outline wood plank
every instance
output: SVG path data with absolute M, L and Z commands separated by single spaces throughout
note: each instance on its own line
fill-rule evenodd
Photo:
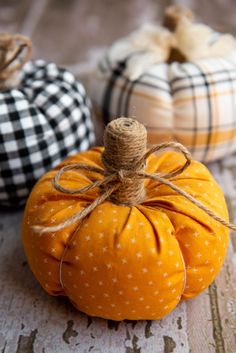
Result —
M 211 353 L 215 353 L 215 345 L 213 335 L 210 304 L 208 291 L 207 290 L 197 297 L 187 302 L 187 329 L 189 341 L 189 345 L 191 348 L 190 353 L 199 353 L 204 352 Z
M 115 40 L 127 34 L 147 21 L 156 23 L 161 22 L 165 7 L 175 1 L 165 0 L 158 1 L 152 0 L 134 0 L 118 2 L 116 0 L 99 2 L 95 0 L 88 1 L 84 0 L 77 1 L 71 0 L 66 2 L 61 0 L 49 0 L 33 33 L 31 32 L 32 38 L 35 44 L 35 57 L 43 57 L 48 60 L 53 60 L 60 64 L 76 64 L 79 62 L 94 62 L 95 58 L 99 57 L 101 52 Z M 175 2 L 189 7 L 196 12 L 196 16 L 199 20 L 204 21 L 218 30 L 236 33 L 235 11 L 232 11 L 232 5 L 230 0 L 223 3 L 217 2 L 214 6 L 213 11 L 211 4 L 204 1 L 190 0 L 192 1 L 180 0 Z
M 164 8 L 170 1 L 164 0 L 157 2 L 154 0 L 147 1 L 143 0 L 138 1 L 132 0 L 124 2 L 108 1 L 99 2 L 95 0 L 88 1 L 84 0 L 79 1 L 71 0 L 66 2 L 61 0 L 51 0 L 45 10 L 32 37 L 35 44 L 35 57 L 42 56 L 46 59 L 55 61 L 60 64 L 75 64 L 82 61 L 93 61 L 104 48 L 120 37 L 126 35 L 143 23 L 147 21 L 155 21 L 161 18 Z
M 236 315 L 235 317 L 236 309 L 236 240 L 235 233 L 231 232 L 231 237 L 227 254 L 226 259 L 219 276 L 216 279 L 215 283 L 210 287 L 209 294 L 212 315 L 213 333 L 217 353 L 234 353 L 236 348 Z M 227 203 L 231 222 L 235 222 L 236 188 L 235 179 L 236 181 L 235 154 L 217 163 L 212 163 L 210 166 L 211 171 L 213 172 L 225 195 Z
M 30 38 L 32 38 L 32 36 L 36 29 L 37 29 L 38 23 L 44 13 L 46 7 L 48 3 L 48 0 L 41 0 L 39 1 L 35 0 L 31 0 L 30 4 L 29 5 L 27 13 L 22 24 L 21 23 L 20 32 L 25 35 L 26 35 Z
M 56 61 L 59 64 L 76 64 L 83 61 L 90 62 L 94 62 L 94 58 L 97 58 L 101 52 L 115 40 L 125 35 L 147 21 L 157 23 L 161 21 L 165 7 L 174 2 L 170 0 L 162 0 L 158 2 L 154 0 L 131 0 L 127 2 L 107 1 L 99 2 L 95 0 L 88 1 L 84 0 L 79 1 L 71 0 L 66 2 L 62 0 L 24 0 L 20 1 L 14 0 L 10 1 L 5 0 L 1 1 L 0 22 L 0 31 L 20 32 L 32 37 L 34 44 L 34 58 L 42 57 L 48 60 Z M 180 0 L 175 2 L 189 7 L 196 12 L 196 17 L 200 20 L 219 30 L 236 33 L 235 11 L 232 11 L 232 5 L 230 0 L 223 1 L 225 3 L 217 2 L 212 10 L 211 4 L 202 0 Z
M 219 31 L 226 32 L 231 32 L 236 33 L 235 11 L 233 11 L 232 7 L 235 7 L 235 3 L 230 0 L 218 1 L 214 1 L 214 5 L 210 2 L 202 0 L 181 0 L 179 1 L 175 1 L 189 7 L 196 13 L 196 17 L 201 21 L 206 24 Z
M 218 276 L 215 282 L 215 290 L 212 294 L 216 301 L 216 306 L 218 306 L 219 316 L 219 324 L 215 328 L 215 336 L 218 343 L 216 351 L 218 353 L 235 353 L 236 347 L 236 266 L 235 268 L 236 260 L 236 254 L 234 253 L 232 244 L 231 242 L 228 251 L 226 260 L 221 272 L 220 276 Z
M 7 0 L 3 0 L 5 1 L 1 1 L 0 10 L 0 32 L 7 32 L 14 33 L 21 32 L 21 27 L 24 20 L 27 15 L 30 5 L 31 1 L 29 0 L 20 0 L 22 1 L 14 0 L 9 1 Z

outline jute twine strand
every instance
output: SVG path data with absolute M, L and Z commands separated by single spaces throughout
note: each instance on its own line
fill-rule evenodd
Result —
M 52 181 L 53 185 L 58 191 L 68 194 L 83 193 L 94 188 L 99 187 L 101 191 L 100 195 L 88 206 L 65 221 L 55 226 L 43 227 L 45 226 L 32 226 L 35 232 L 40 234 L 59 231 L 82 220 L 89 214 L 99 205 L 109 198 L 114 203 L 131 206 L 138 204 L 145 200 L 144 184 L 144 179 L 149 179 L 154 180 L 169 187 L 179 194 L 183 196 L 202 210 L 213 219 L 226 227 L 235 231 L 236 225 L 228 222 L 223 219 L 191 195 L 174 184 L 170 179 L 182 173 L 190 164 L 192 159 L 190 154 L 184 146 L 176 142 L 170 142 L 164 143 L 154 146 L 146 152 L 146 138 L 144 131 L 146 129 L 134 119 L 120 118 L 108 124 L 104 139 L 105 149 L 102 155 L 102 159 L 105 169 L 95 167 L 79 163 L 65 166 L 58 171 Z M 177 150 L 183 154 L 186 160 L 185 164 L 172 172 L 166 173 L 147 173 L 144 171 L 147 158 L 155 152 L 165 150 L 170 148 Z M 76 189 L 65 188 L 60 185 L 60 179 L 63 174 L 71 170 L 84 170 L 102 174 L 104 178 L 94 182 L 84 188 Z M 138 140 L 145 144 L 145 149 L 138 141 Z
M 102 161 L 106 171 L 105 176 L 114 175 L 118 176 L 120 183 L 119 189 L 111 195 L 110 199 L 116 203 L 126 205 L 134 205 L 142 202 L 145 198 L 145 192 L 143 180 L 136 177 L 138 172 L 144 171 L 145 167 L 145 160 L 142 159 L 146 152 L 147 138 L 147 132 L 145 127 L 137 121 L 133 119 L 123 118 L 112 121 L 107 127 L 104 136 L 104 151 L 102 155 Z
M 22 68 L 25 63 L 31 58 L 32 52 L 32 43 L 30 39 L 20 34 L 16 34 L 0 33 L 0 82 L 2 86 L 6 80 L 15 73 Z

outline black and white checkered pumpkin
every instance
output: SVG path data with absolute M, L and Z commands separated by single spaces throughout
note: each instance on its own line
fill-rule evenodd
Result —
M 28 62 L 22 69 L 20 84 L 15 88 L 5 90 L 0 93 L 0 205 L 17 206 L 24 203 L 32 187 L 41 175 L 57 164 L 68 155 L 87 149 L 94 142 L 94 136 L 91 118 L 90 103 L 83 87 L 70 72 L 57 66 L 53 63 L 47 63 L 42 60 Z

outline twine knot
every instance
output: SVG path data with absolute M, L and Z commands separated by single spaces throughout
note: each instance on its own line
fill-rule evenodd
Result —
M 30 59 L 32 52 L 32 43 L 30 39 L 22 35 L 18 34 L 0 33 L 0 89 L 4 89 L 15 84 L 15 82 L 8 82 L 15 76 L 16 72 L 20 70 L 26 62 Z
M 104 141 L 105 148 L 102 154 L 102 159 L 105 169 L 80 163 L 68 165 L 61 168 L 56 174 L 52 181 L 53 186 L 60 192 L 68 194 L 83 193 L 93 188 L 100 187 L 100 195 L 89 205 L 82 210 L 63 222 L 55 226 L 46 227 L 40 226 L 33 226 L 34 231 L 38 233 L 54 232 L 59 231 L 82 220 L 89 214 L 99 205 L 108 199 L 115 203 L 130 206 L 136 205 L 142 203 L 145 199 L 144 179 L 157 180 L 160 184 L 164 184 L 183 196 L 204 211 L 215 220 L 225 226 L 236 231 L 236 225 L 229 223 L 217 215 L 207 207 L 191 195 L 174 184 L 170 179 L 182 173 L 190 164 L 192 159 L 188 150 L 182 144 L 175 142 L 167 142 L 154 146 L 146 152 L 146 145 L 147 133 L 145 127 L 136 120 L 127 118 L 120 118 L 109 123 L 105 130 Z M 154 173 L 150 174 L 145 172 L 145 167 L 148 157 L 155 152 L 168 149 L 170 148 L 175 149 L 182 153 L 185 158 L 184 165 L 171 172 L 163 173 Z M 63 187 L 60 183 L 61 175 L 70 170 L 84 170 L 94 172 L 103 175 L 103 179 L 94 182 L 85 187 L 77 189 L 71 189 Z

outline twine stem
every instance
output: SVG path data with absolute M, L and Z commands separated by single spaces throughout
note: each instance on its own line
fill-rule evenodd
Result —
M 22 68 L 25 63 L 29 60 L 32 54 L 32 43 L 29 38 L 19 34 L 15 34 L 1 33 L 0 36 L 0 84 L 3 89 L 5 86 L 5 82 L 13 75 Z

